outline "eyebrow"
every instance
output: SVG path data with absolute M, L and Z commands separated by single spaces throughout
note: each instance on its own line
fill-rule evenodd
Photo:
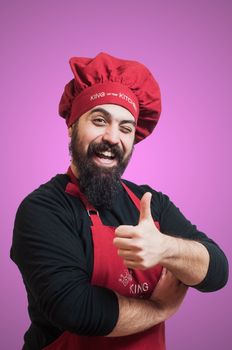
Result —
M 94 113 L 99 112 L 103 114 L 104 114 L 104 115 L 107 119 L 111 119 L 112 117 L 112 116 L 108 111 L 103 108 L 97 107 L 99 108 L 92 109 L 90 112 L 90 116 Z M 125 119 L 125 120 L 120 121 L 120 125 L 123 124 L 129 124 L 127 123 L 134 125 L 132 126 L 136 127 L 136 122 L 133 120 L 129 120 Z

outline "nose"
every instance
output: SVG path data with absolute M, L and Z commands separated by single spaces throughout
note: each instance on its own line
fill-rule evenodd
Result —
M 118 144 L 120 140 L 120 136 L 118 128 L 116 125 L 109 125 L 105 130 L 103 136 L 102 135 L 102 140 L 107 141 L 112 144 Z

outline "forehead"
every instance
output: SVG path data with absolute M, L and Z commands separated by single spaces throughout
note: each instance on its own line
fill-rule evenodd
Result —
M 112 104 L 104 104 L 102 105 L 98 105 L 93 108 L 86 113 L 85 114 L 85 115 L 90 116 L 96 113 L 100 113 L 104 114 L 110 118 L 118 120 L 118 121 L 123 120 L 133 121 L 134 123 L 135 119 L 133 115 L 132 115 L 130 111 L 123 107 L 118 105 Z

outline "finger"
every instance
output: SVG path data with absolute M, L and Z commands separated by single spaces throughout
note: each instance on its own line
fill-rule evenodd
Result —
M 118 254 L 122 259 L 123 257 L 123 260 L 139 261 L 142 259 L 138 257 L 132 250 L 124 249 L 118 249 Z
M 135 250 L 139 250 L 141 249 L 137 247 L 137 245 L 136 241 L 130 238 L 126 238 L 116 237 L 113 239 L 113 243 L 118 249 Z
M 141 199 L 140 204 L 140 212 L 139 223 L 143 221 L 144 220 L 152 219 L 151 210 L 151 200 L 152 194 L 150 192 L 146 192 Z
M 171 288 L 178 287 L 178 286 L 181 282 L 169 271 L 167 269 L 165 275 L 162 276 L 162 273 L 161 276 L 161 277 L 158 282 L 157 286 L 156 287 L 158 291 L 159 289 L 160 288 L 167 288 L 167 290 Z
M 145 269 L 139 262 L 132 260 L 124 260 L 124 264 L 125 264 L 127 268 L 132 269 L 136 269 L 145 270 Z
M 115 236 L 117 237 L 130 238 L 134 237 L 134 235 L 136 232 L 136 227 L 131 225 L 122 225 L 118 226 L 115 230 Z
M 161 274 L 160 279 L 164 278 L 167 273 L 167 269 L 164 267 L 163 266 Z

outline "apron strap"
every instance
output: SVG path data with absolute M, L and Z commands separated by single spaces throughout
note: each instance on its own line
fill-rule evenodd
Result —
M 137 208 L 140 213 L 140 200 L 130 189 L 125 183 L 121 181 L 121 183 L 124 188 L 132 201 Z
M 123 186 L 127 192 L 134 204 L 137 208 L 140 213 L 140 200 L 130 189 L 124 182 L 121 182 Z M 160 225 L 158 221 L 154 220 L 154 222 L 157 228 L 160 230 Z
M 101 220 L 98 212 L 91 203 L 90 204 L 86 197 L 80 190 L 78 184 L 78 182 L 70 167 L 69 166 L 67 173 L 71 180 L 72 181 L 68 183 L 66 187 L 65 192 L 77 197 L 79 197 L 84 205 L 88 214 L 89 215 L 93 225 L 95 226 L 102 225 L 102 221 Z

